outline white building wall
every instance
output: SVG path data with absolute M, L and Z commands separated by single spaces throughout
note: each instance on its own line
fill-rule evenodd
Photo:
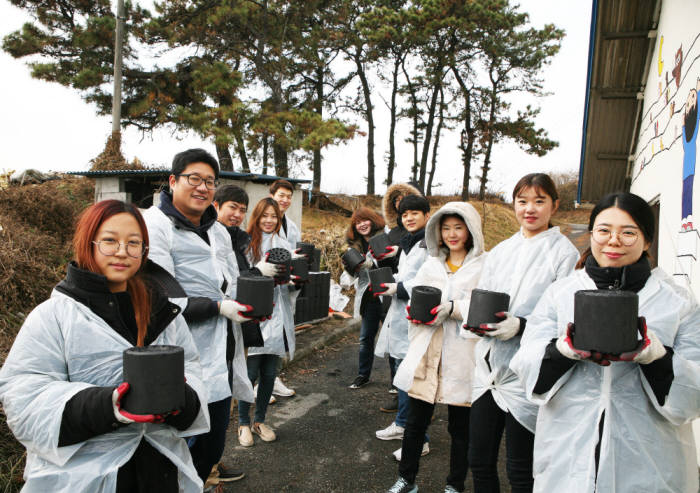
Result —
M 700 239 L 700 207 L 696 219 L 691 214 L 700 197 L 700 180 L 693 188 L 698 120 L 692 117 L 692 109 L 697 112 L 697 92 L 700 87 L 700 18 L 700 3 L 695 0 L 677 0 L 670 2 L 663 2 L 655 48 L 645 90 L 640 131 L 634 156 L 631 191 L 652 202 L 658 200 L 660 204 L 659 247 L 658 260 L 661 267 L 681 284 L 688 286 L 700 300 L 700 264 L 698 258 Z M 684 179 L 690 176 L 685 185 L 687 197 L 685 211 L 683 207 Z M 692 123 L 686 123 L 686 113 L 691 113 L 689 117 Z M 689 142 L 684 137 L 684 132 L 690 136 Z
M 696 298 L 700 300 L 700 263 L 698 259 L 700 239 L 700 201 L 700 179 L 695 182 L 694 175 L 697 153 L 698 117 L 692 117 L 692 107 L 697 112 L 697 93 L 700 88 L 700 3 L 696 0 L 675 0 L 663 2 L 658 29 L 657 41 L 645 90 L 640 131 L 634 156 L 631 191 L 652 203 L 658 201 L 660 205 L 658 265 L 666 272 L 673 275 L 678 283 L 691 289 Z M 700 464 L 700 420 L 693 423 Z M 683 203 L 684 187 L 686 195 L 685 208 Z

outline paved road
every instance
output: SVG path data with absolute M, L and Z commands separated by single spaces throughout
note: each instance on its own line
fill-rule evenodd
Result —
M 376 359 L 371 383 L 362 389 L 352 390 L 347 388 L 357 372 L 358 334 L 354 332 L 330 346 L 288 367 L 282 375 L 286 383 L 297 390 L 297 397 L 279 398 L 277 403 L 268 408 L 267 423 L 277 431 L 278 441 L 270 443 L 261 442 L 257 436 L 255 446 L 248 448 L 241 447 L 236 439 L 237 417 L 233 416 L 224 458 L 246 473 L 246 479 L 226 485 L 224 491 L 260 493 L 269 492 L 385 492 L 397 478 L 397 464 L 391 453 L 400 447 L 400 441 L 379 441 L 373 432 L 390 424 L 394 415 L 380 412 L 379 407 L 388 399 L 389 373 L 385 359 Z M 421 467 L 417 481 L 421 492 L 442 492 L 448 470 L 449 452 L 449 436 L 447 432 L 447 407 L 438 405 L 430 431 L 432 452 L 421 459 Z M 467 491 L 471 491 L 469 477 Z

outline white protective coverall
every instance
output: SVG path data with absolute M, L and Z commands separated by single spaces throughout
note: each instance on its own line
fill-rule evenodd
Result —
M 426 227 L 426 242 L 429 256 L 418 272 L 413 285 L 424 285 L 439 288 L 442 292 L 442 303 L 453 300 L 462 314 L 467 313 L 472 289 L 477 285 L 484 261 L 484 246 L 480 216 L 471 205 L 463 202 L 451 202 L 446 204 L 430 218 Z M 464 405 L 471 402 L 471 380 L 474 368 L 473 349 L 477 336 L 461 329 L 461 322 L 449 316 L 443 323 L 444 332 L 440 368 L 440 379 L 441 395 L 446 397 L 442 403 L 456 405 Z M 473 247 L 468 253 L 458 271 L 449 276 L 445 269 L 446 251 L 439 246 L 440 236 L 440 218 L 446 214 L 458 214 L 464 219 L 473 240 Z M 416 371 L 430 343 L 435 328 L 429 325 L 409 323 L 408 333 L 410 344 L 406 355 L 398 369 L 393 383 L 399 389 L 409 392 L 413 385 Z
M 404 359 L 409 346 L 408 333 L 408 323 L 406 309 L 409 301 L 400 299 L 394 293 L 388 313 L 382 325 L 375 348 L 375 354 L 381 358 L 388 354 L 395 359 Z M 400 254 L 398 270 L 394 277 L 396 283 L 402 282 L 405 289 L 410 295 L 415 283 L 416 274 L 428 257 L 428 249 L 423 245 L 423 241 L 418 241 L 406 255 L 402 250 Z
M 286 354 L 283 335 L 286 335 L 289 351 L 289 360 L 293 359 L 295 351 L 295 334 L 294 315 L 296 300 L 300 291 L 288 285 L 279 285 L 274 288 L 274 304 L 272 318 L 260 324 L 260 328 L 265 346 L 248 348 L 248 355 L 275 354 L 283 358 Z M 273 248 L 283 248 L 291 252 L 292 250 L 289 243 L 277 234 L 263 233 L 263 240 L 260 248 L 263 254 Z M 254 264 L 252 256 L 249 254 L 249 261 Z
M 547 344 L 566 332 L 567 323 L 574 321 L 574 293 L 579 290 L 596 289 L 595 284 L 583 269 L 551 285 L 545 292 L 528 322 L 519 350 L 510 365 L 524 382 L 528 398 L 540 405 L 534 448 L 534 490 L 538 492 L 599 493 L 635 493 L 639 492 L 698 493 L 698 473 L 691 421 L 700 415 L 700 311 L 691 294 L 677 285 L 661 270 L 655 268 L 639 294 L 639 315 L 646 317 L 647 325 L 657 336 L 663 345 L 673 348 L 673 381 L 664 405 L 660 406 L 638 363 L 613 361 L 607 368 L 588 361 L 578 362 L 561 377 L 547 393 L 533 394 Z M 599 423 L 604 412 L 598 472 L 596 476 L 594 454 L 599 438 Z
M 289 217 L 285 215 L 286 224 L 287 228 L 286 234 L 282 225 L 278 233 L 281 239 L 285 240 L 289 245 L 292 251 L 296 250 L 296 244 L 301 241 L 301 233 L 299 228 Z
M 149 232 L 149 258 L 165 269 L 174 276 L 188 295 L 207 297 L 215 301 L 236 298 L 237 280 L 239 272 L 229 233 L 222 224 L 215 222 L 208 231 L 209 245 L 194 232 L 176 228 L 170 219 L 157 207 L 153 206 L 142 213 Z M 232 322 L 235 346 L 232 387 L 229 386 L 226 353 L 227 320 L 222 314 L 204 321 L 188 324 L 198 350 L 204 378 L 209 394 L 209 403 L 220 401 L 232 395 L 236 399 L 254 402 L 252 387 L 247 375 L 243 340 L 240 324 Z M 225 280 L 227 285 L 225 294 L 220 290 Z
M 64 408 L 74 395 L 87 388 L 117 386 L 122 382 L 122 352 L 133 345 L 86 306 L 55 290 L 49 299 L 35 308 L 26 319 L 0 372 L 0 398 L 8 419 L 8 425 L 27 451 L 27 464 L 24 472 L 25 484 L 22 491 L 26 493 L 74 493 L 78 492 L 109 493 L 116 491 L 118 469 L 131 458 L 143 438 L 178 468 L 180 489 L 184 492 L 201 492 L 202 484 L 193 465 L 189 450 L 183 437 L 205 433 L 209 428 L 209 418 L 206 405 L 202 405 L 198 415 L 190 428 L 181 432 L 165 424 L 131 424 L 73 445 L 57 447 Z M 187 384 L 196 391 L 201 402 L 206 402 L 207 394 L 202 378 L 197 351 L 184 318 L 179 314 L 152 344 L 183 346 L 185 354 L 185 373 Z
M 525 238 L 521 231 L 498 244 L 489 252 L 478 287 L 487 290 L 507 293 L 510 297 L 509 312 L 516 316 L 528 319 L 544 290 L 553 282 L 571 273 L 579 257 L 577 249 L 560 231 L 558 227 L 553 227 L 530 238 Z M 505 412 L 509 412 L 522 425 L 534 434 L 538 407 L 527 400 L 522 383 L 509 367 L 510 360 L 519 348 L 521 336 L 516 336 L 506 341 L 499 340 L 494 337 L 484 336 L 476 346 L 476 368 L 474 380 L 474 401 L 490 390 L 497 405 Z M 466 324 L 467 313 L 463 312 Z M 525 331 L 529 327 L 529 319 Z

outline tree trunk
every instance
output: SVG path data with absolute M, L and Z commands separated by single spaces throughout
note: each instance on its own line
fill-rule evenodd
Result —
M 427 168 L 427 164 L 434 120 L 435 111 L 437 103 L 437 98 L 440 90 L 441 82 L 438 80 L 435 84 L 431 98 L 429 109 L 428 121 L 427 124 L 423 143 L 423 147 L 420 165 L 419 185 L 421 190 L 425 190 L 425 180 Z
M 463 169 L 464 167 L 461 197 L 463 201 L 468 201 L 469 197 L 469 188 L 471 161 L 473 154 L 473 147 L 475 139 L 475 132 L 472 124 L 471 91 L 466 85 L 459 72 L 455 67 L 451 67 L 457 81 L 461 89 L 464 100 L 465 107 L 464 114 L 464 128 L 461 134 L 460 145 L 462 152 Z
M 236 149 L 238 155 L 241 161 L 242 167 L 242 171 L 248 173 L 250 172 L 250 168 L 245 147 L 245 143 L 242 136 L 240 131 L 237 130 L 235 133 Z
M 215 143 L 216 150 L 220 168 L 221 171 L 234 171 L 232 159 L 228 148 L 225 144 Z
M 402 62 L 402 69 L 405 76 L 411 97 L 411 103 L 413 111 L 413 130 L 412 134 L 413 136 L 412 140 L 414 155 L 414 159 L 411 171 L 411 177 L 413 182 L 417 182 L 419 164 L 418 161 L 418 136 L 419 132 L 418 127 L 418 117 L 419 113 L 416 93 L 410 77 L 405 67 L 405 58 Z
M 372 196 L 375 192 L 375 175 L 374 150 L 374 133 L 373 110 L 371 99 L 371 94 L 369 85 L 360 56 L 361 51 L 361 47 L 357 47 L 355 55 L 355 61 L 359 78 L 360 78 L 365 104 L 365 113 L 368 126 L 367 157 L 368 174 L 367 177 L 367 194 Z
M 444 122 L 444 94 L 442 88 L 440 90 L 440 103 L 439 110 L 438 125 L 436 130 L 435 141 L 433 148 L 431 168 L 429 175 L 426 191 L 427 196 L 432 196 L 432 188 L 436 166 L 437 154 L 439 147 L 439 142 Z
M 389 186 L 393 183 L 393 175 L 396 163 L 395 162 L 395 132 L 397 120 L 397 108 L 396 99 L 398 91 L 398 76 L 400 67 L 403 59 L 403 55 L 396 58 L 394 62 L 394 68 L 392 74 L 392 88 L 390 108 L 390 120 L 389 143 L 389 157 L 387 167 L 387 174 L 386 185 Z
M 263 136 L 263 145 L 262 168 L 262 174 L 267 176 L 268 168 L 269 151 L 268 146 L 268 137 L 265 133 Z
M 491 94 L 489 123 L 486 130 L 488 133 L 488 141 L 484 159 L 484 163 L 482 167 L 482 174 L 480 184 L 479 198 L 482 202 L 485 198 L 487 179 L 488 181 L 488 173 L 494 139 L 494 134 L 493 129 L 495 121 L 496 105 L 496 96 L 495 87 Z
M 316 79 L 315 84 L 316 92 L 315 111 L 322 119 L 323 113 L 324 89 L 324 77 L 323 66 L 318 66 L 316 69 Z M 320 191 L 320 187 L 322 175 L 322 159 L 320 148 L 313 151 L 313 177 L 312 190 L 316 191 Z
M 275 164 L 275 172 L 276 176 L 283 178 L 287 178 L 289 173 L 288 166 L 288 154 L 285 148 L 281 145 L 273 141 L 272 149 L 273 147 L 273 153 Z

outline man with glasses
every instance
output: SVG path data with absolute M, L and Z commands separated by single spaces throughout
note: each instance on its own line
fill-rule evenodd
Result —
M 249 319 L 244 313 L 253 308 L 234 302 L 239 271 L 229 235 L 224 226 L 217 222 L 217 212 L 212 203 L 218 181 L 219 167 L 215 157 L 202 149 L 190 149 L 174 156 L 169 180 L 170 192 L 161 191 L 159 205 L 149 208 L 144 214 L 150 241 L 150 258 L 174 275 L 187 294 L 186 300 L 181 300 L 184 306 L 183 315 L 189 326 L 200 355 L 203 377 L 209 394 L 208 407 L 210 418 L 210 432 L 191 438 L 189 443 L 194 465 L 201 479 L 206 481 L 214 465 L 218 463 L 223 453 L 227 426 L 229 421 L 231 398 L 253 402 L 253 391 L 247 373 L 240 323 Z M 226 339 L 229 325 L 236 343 L 230 385 L 226 357 Z

